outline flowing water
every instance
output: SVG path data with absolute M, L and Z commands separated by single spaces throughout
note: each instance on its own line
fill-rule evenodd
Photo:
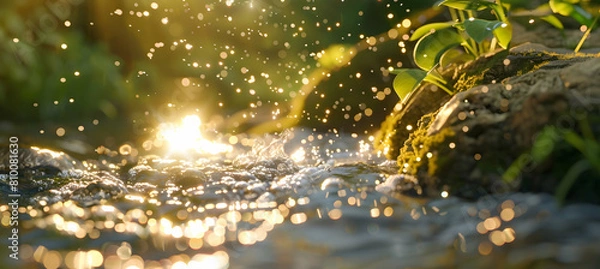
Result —
M 398 190 L 412 187 L 402 175 L 397 174 L 395 164 L 371 154 L 360 137 L 325 134 L 317 136 L 300 131 L 288 131 L 279 136 L 257 138 L 252 148 L 234 148 L 218 154 L 195 153 L 177 157 L 143 156 L 127 167 L 108 160 L 78 160 L 64 154 L 40 148 L 21 149 L 22 195 L 19 202 L 19 262 L 5 258 L 5 263 L 24 268 L 290 268 L 456 268 L 507 267 L 525 268 L 536 266 L 543 268 L 563 267 L 592 268 L 599 264 L 600 208 L 594 205 L 578 205 L 558 206 L 551 196 L 543 194 L 509 193 L 485 197 L 477 201 L 464 201 L 454 197 L 427 199 L 401 195 Z M 9 226 L 12 208 L 4 204 L 1 208 L 3 226 Z M 11 237 L 4 228 L 2 238 Z M 2 184 L 3 192 L 8 193 L 8 185 Z M 2 248 L 3 257 L 10 254 Z

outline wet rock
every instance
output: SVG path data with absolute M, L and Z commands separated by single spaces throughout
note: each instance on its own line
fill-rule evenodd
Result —
M 168 174 L 162 172 L 145 165 L 140 165 L 133 168 L 129 170 L 127 179 L 125 180 L 130 184 L 145 183 L 160 186 L 164 186 L 168 178 Z
M 106 182 L 95 182 L 88 185 L 84 188 L 80 188 L 74 191 L 71 196 L 70 199 L 84 206 L 89 206 L 97 204 L 104 200 L 120 197 L 126 193 L 127 193 L 127 189 L 122 185 L 114 183 Z
M 593 55 L 586 55 L 564 54 L 565 50 L 551 49 L 539 44 L 527 43 L 512 48 L 510 52 L 503 50 L 488 54 L 466 64 L 458 66 L 451 66 L 443 71 L 442 75 L 454 91 L 459 93 L 480 85 L 495 84 L 507 78 L 518 76 L 540 69 L 551 69 L 564 68 L 575 63 L 594 57 Z M 423 84 L 412 94 L 410 98 L 400 105 L 398 110 L 394 110 L 383 123 L 374 142 L 375 147 L 382 151 L 388 158 L 393 159 L 397 158 L 404 143 L 409 137 L 411 133 L 430 124 L 431 117 L 424 117 L 424 115 L 436 112 L 450 100 L 451 96 L 431 84 Z
M 154 191 L 158 188 L 156 187 L 158 186 L 143 182 L 139 182 L 132 185 L 127 186 L 129 193 L 136 193 L 145 195 L 151 192 L 152 191 Z
M 265 192 L 256 199 L 256 203 L 261 207 L 268 207 L 271 205 L 268 205 L 276 200 L 276 196 L 269 192 Z
M 336 192 L 341 189 L 348 188 L 350 185 L 341 178 L 337 177 L 327 177 L 321 184 L 321 190 L 329 192 Z
M 247 190 L 245 193 L 245 198 L 248 199 L 252 199 L 257 197 L 263 194 L 270 186 L 268 183 L 264 183 L 259 181 L 258 182 L 254 182 L 248 186 Z
M 83 164 L 78 160 L 63 152 L 47 149 L 35 147 L 30 147 L 28 148 L 20 148 L 18 156 L 19 164 L 19 169 L 38 167 L 52 167 L 59 171 L 63 171 L 76 169 L 83 170 L 84 168 Z M 0 153 L 0 171 L 4 171 L 8 170 L 9 151 L 4 151 Z
M 237 181 L 243 181 L 247 182 L 255 180 L 258 180 L 254 175 L 246 171 L 241 171 L 237 172 L 232 172 L 228 175 L 232 177 Z
M 587 121 L 596 136 L 600 135 L 598 126 L 600 113 L 600 81 L 594 78 L 600 76 L 600 55 L 573 54 L 567 55 L 538 51 L 539 46 L 530 45 L 508 55 L 502 63 L 485 70 L 477 85 L 455 95 L 438 110 L 421 118 L 416 130 L 405 139 L 398 160 L 403 172 L 418 176 L 420 183 L 431 195 L 446 189 L 461 196 L 474 198 L 492 192 L 501 192 L 518 190 L 554 192 L 568 167 L 563 165 L 559 170 L 551 167 L 566 163 L 573 164 L 573 159 L 567 160 L 556 153 L 550 159 L 540 163 L 534 163 L 531 168 L 525 168 L 517 179 L 507 181 L 503 176 L 505 171 L 522 155 L 528 153 L 534 144 L 539 133 L 547 126 L 557 126 L 578 133 L 582 127 L 581 119 Z M 592 181 L 600 175 L 587 173 L 583 177 L 592 177 L 582 185 L 591 187 L 596 194 L 600 194 L 600 187 Z M 562 154 L 577 154 L 576 150 L 562 151 Z M 600 195 L 596 195 L 595 201 L 600 199 Z M 589 197 L 595 196 L 587 193 Z
M 198 169 L 194 168 L 187 168 L 177 173 L 171 173 L 171 179 L 168 181 L 182 188 L 188 188 L 200 185 L 204 183 L 208 180 L 208 176 L 202 171 Z
M 228 186 L 222 185 L 211 185 L 186 194 L 186 198 L 192 205 L 201 206 L 208 204 L 229 203 L 229 202 L 239 200 L 239 197 L 228 189 Z
M 397 191 L 409 191 L 413 189 L 418 181 L 414 177 L 406 175 L 400 174 L 395 174 L 397 175 L 392 175 L 386 178 L 384 182 L 378 185 L 374 188 L 379 192 L 386 193 L 391 193 Z
M 81 176 L 85 168 L 81 162 L 65 153 L 51 150 L 34 147 L 28 148 L 20 148 L 18 155 L 18 177 L 19 185 L 17 186 L 18 192 L 27 196 L 40 192 L 61 186 L 68 183 L 70 178 L 76 178 Z M 5 193 L 13 192 L 9 185 L 9 151 L 5 150 L 0 153 L 0 190 Z
M 59 201 L 65 201 L 69 199 L 84 207 L 95 205 L 100 203 L 104 200 L 115 199 L 121 197 L 128 192 L 127 188 L 122 181 L 110 173 L 103 171 L 96 171 L 94 172 L 84 172 L 81 176 L 68 178 L 65 184 L 59 187 L 54 187 L 45 191 L 36 194 L 30 199 L 34 203 L 44 201 L 48 204 L 52 204 Z

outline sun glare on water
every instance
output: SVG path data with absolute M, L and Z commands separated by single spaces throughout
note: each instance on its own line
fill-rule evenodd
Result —
M 232 146 L 205 139 L 201 132 L 201 121 L 199 117 L 194 115 L 188 115 L 182 119 L 181 124 L 161 124 L 159 127 L 159 131 L 158 136 L 168 143 L 169 152 L 174 153 L 183 153 L 196 152 L 202 154 L 216 154 L 230 152 L 232 151 Z

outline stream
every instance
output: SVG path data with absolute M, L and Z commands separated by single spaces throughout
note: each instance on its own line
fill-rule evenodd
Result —
M 400 194 L 400 190 L 414 187 L 397 170 L 396 164 L 373 154 L 364 137 L 330 133 L 319 135 L 299 130 L 289 130 L 278 136 L 257 137 L 252 147 L 235 147 L 219 154 L 194 153 L 183 156 L 141 156 L 126 166 L 102 154 L 98 159 L 80 160 L 58 152 L 39 148 L 22 148 L 20 152 L 20 193 L 18 221 L 19 260 L 7 259 L 10 250 L 1 249 L 6 268 L 351 268 L 594 268 L 600 264 L 600 207 L 588 204 L 557 205 L 552 196 L 546 194 L 506 193 L 487 196 L 473 202 L 453 197 L 426 198 Z M 4 201 L 0 211 L 2 215 L 1 237 L 10 238 L 11 201 Z M 3 178 L 8 177 L 7 166 L 0 166 Z M 2 181 L 2 192 L 9 194 L 9 186 Z M 4 153 L 2 164 L 9 156 Z
M 394 89 L 394 69 L 415 67 L 411 36 L 420 25 L 452 19 L 435 6 L 441 1 L 217 0 L 194 1 L 140 0 L 27 0 L 2 2 L 0 10 L 0 222 L 0 268 L 136 269 L 257 268 L 321 269 L 354 268 L 600 268 L 600 206 L 592 204 L 558 204 L 551 194 L 503 192 L 467 201 L 444 192 L 426 197 L 420 195 L 419 179 L 398 173 L 398 164 L 374 148 L 384 120 L 405 109 Z M 538 27 L 530 18 L 527 27 Z

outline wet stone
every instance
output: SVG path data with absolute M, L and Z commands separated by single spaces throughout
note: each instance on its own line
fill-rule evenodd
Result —
M 42 201 L 50 202 L 68 199 L 72 200 L 83 206 L 89 206 L 97 204 L 104 200 L 120 198 L 128 192 L 127 188 L 120 179 L 109 173 L 104 171 L 96 171 L 92 172 L 86 172 L 81 177 L 75 178 L 69 178 L 67 183 L 57 188 L 44 192 L 38 193 L 29 200 L 37 202 Z
M 26 198 L 39 192 L 56 188 L 68 183 L 72 179 L 82 178 L 85 168 L 82 163 L 65 153 L 36 147 L 30 148 L 21 148 L 18 155 L 19 163 L 19 167 L 18 171 L 20 176 L 18 190 L 21 194 L 26 195 Z M 9 162 L 9 151 L 4 151 L 0 153 L 0 190 L 5 193 L 10 193 L 12 192 L 8 184 Z
M 127 176 L 126 181 L 130 183 L 130 184 L 141 183 L 154 184 L 152 185 L 164 186 L 164 185 L 168 178 L 167 174 L 161 172 L 146 165 L 139 165 L 130 169 Z
M 27 168 L 42 167 L 55 169 L 56 171 L 83 170 L 84 168 L 83 164 L 78 160 L 63 152 L 56 151 L 34 147 L 27 148 L 20 148 L 18 157 L 19 159 L 19 169 Z M 4 151 L 0 153 L 0 171 L 4 171 L 8 170 L 9 151 Z
M 95 182 L 88 185 L 84 188 L 80 188 L 76 190 L 71 194 L 70 198 L 83 206 L 90 206 L 99 203 L 104 200 L 116 198 L 123 196 L 127 191 L 124 187 L 116 184 L 108 184 L 105 182 Z
M 172 172 L 169 181 L 178 186 L 185 189 L 191 187 L 200 185 L 204 183 L 208 180 L 208 176 L 203 172 L 198 169 L 194 168 L 186 168 L 179 172 Z
M 517 180 L 507 182 L 502 175 L 522 154 L 529 152 L 541 131 L 548 126 L 556 126 L 579 133 L 584 123 L 580 120 L 586 120 L 590 126 L 597 126 L 600 110 L 600 103 L 596 101 L 600 96 L 600 85 L 597 80 L 589 78 L 600 76 L 600 60 L 596 54 L 559 54 L 535 50 L 534 45 L 523 52 L 513 52 L 507 57 L 509 66 L 518 66 L 516 70 L 529 65 L 534 69 L 521 73 L 509 70 L 502 63 L 496 73 L 510 76 L 497 78 L 494 83 L 483 83 L 456 94 L 436 112 L 424 116 L 414 132 L 405 140 L 398 159 L 400 170 L 416 177 L 429 195 L 437 196 L 443 190 L 449 190 L 452 194 L 473 199 L 488 194 L 519 190 L 526 191 L 540 191 L 553 193 L 568 166 L 554 169 L 574 161 L 566 157 L 577 154 L 577 149 L 570 150 L 564 146 L 554 147 L 563 152 L 551 155 L 552 159 L 546 160 L 521 174 Z M 598 175 L 589 174 L 582 175 L 576 186 L 583 186 L 578 190 L 573 188 L 570 197 L 587 201 L 600 201 L 597 194 L 600 190 L 593 181 Z M 597 136 L 600 132 L 597 127 L 591 127 L 591 132 Z
M 384 182 L 376 186 L 376 190 L 383 193 L 391 193 L 395 191 L 408 191 L 414 188 L 418 181 L 413 177 L 409 175 L 405 175 L 401 174 L 402 175 L 392 175 L 386 178 Z

